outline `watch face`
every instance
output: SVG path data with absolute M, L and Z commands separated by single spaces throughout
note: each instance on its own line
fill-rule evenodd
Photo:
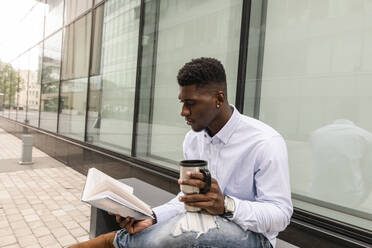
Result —
M 227 196 L 225 196 L 224 204 L 225 210 L 225 214 L 230 213 L 232 215 L 234 213 L 235 209 L 235 203 L 233 199 Z

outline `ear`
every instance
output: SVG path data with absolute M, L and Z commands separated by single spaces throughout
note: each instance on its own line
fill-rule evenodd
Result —
M 225 94 L 223 91 L 218 91 L 216 96 L 217 98 L 217 103 L 221 105 L 225 102 L 226 99 Z

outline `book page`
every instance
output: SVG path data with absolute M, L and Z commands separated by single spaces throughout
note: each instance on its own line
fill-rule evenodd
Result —
M 143 219 L 143 216 L 149 216 L 146 218 L 152 218 L 152 211 L 149 205 L 148 205 L 136 197 L 133 193 L 133 188 L 117 180 L 94 168 L 89 169 L 84 189 L 81 200 L 102 209 L 116 214 L 120 211 L 124 214 L 125 213 L 131 213 L 131 215 L 120 215 L 124 217 L 129 216 L 133 217 L 134 213 Z M 120 206 L 122 208 L 128 210 L 120 210 Z

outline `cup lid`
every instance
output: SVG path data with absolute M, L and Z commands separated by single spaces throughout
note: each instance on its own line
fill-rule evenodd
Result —
M 183 160 L 181 161 L 180 161 L 179 165 L 185 167 L 200 167 L 205 166 L 207 165 L 207 161 L 203 160 Z

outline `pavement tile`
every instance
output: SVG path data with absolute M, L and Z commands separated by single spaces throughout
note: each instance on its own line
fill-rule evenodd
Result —
M 14 244 L 14 245 L 0 246 L 3 248 L 19 248 L 21 247 L 17 244 Z
M 45 235 L 47 236 L 40 237 L 38 240 L 40 245 L 45 248 L 48 248 L 57 243 L 58 243 L 56 239 L 52 236 L 54 235 Z
M 23 219 L 23 216 L 21 214 L 17 214 L 15 215 L 8 215 L 7 217 L 9 222 L 11 222 L 18 221 Z
M 69 231 L 64 227 L 57 227 L 59 228 L 55 228 L 51 229 L 51 231 L 55 237 L 59 237 L 64 236 L 69 234 Z
M 78 242 L 83 242 L 89 240 L 89 235 L 85 235 L 77 238 Z
M 36 229 L 36 228 L 44 226 L 44 223 L 43 222 L 38 220 L 38 221 L 29 222 L 28 224 L 31 229 Z
M 40 220 L 39 216 L 35 214 L 30 215 L 24 216 L 24 219 L 27 221 L 25 222 L 30 222 Z
M 41 227 L 39 227 L 35 229 L 33 229 L 33 232 L 36 237 L 40 237 L 44 236 L 48 234 L 50 234 L 50 233 L 49 229 L 43 226 Z
M 16 239 L 13 235 L 7 235 L 9 236 L 4 236 L 0 237 L 0 244 L 3 246 L 14 244 L 16 244 L 17 240 Z
M 68 235 L 60 237 L 57 237 L 58 242 L 63 246 L 67 246 L 72 245 L 77 243 L 77 241 L 74 237 L 69 234 Z
M 23 228 L 18 228 L 14 230 L 14 233 L 17 238 L 22 237 L 29 235 L 33 234 L 32 233 L 32 231 L 27 227 Z
M 7 235 L 12 235 L 13 233 L 12 229 L 9 227 L 3 227 L 5 228 L 0 228 L 0 237 L 9 236 Z
M 81 236 L 86 235 L 88 234 L 86 230 L 80 227 L 76 227 L 78 228 L 74 228 L 69 230 L 72 235 L 76 238 L 80 237 Z
M 18 243 L 19 243 L 21 247 L 25 247 L 37 244 L 39 243 L 35 236 L 33 235 L 28 235 L 26 236 L 25 236 L 18 238 Z

